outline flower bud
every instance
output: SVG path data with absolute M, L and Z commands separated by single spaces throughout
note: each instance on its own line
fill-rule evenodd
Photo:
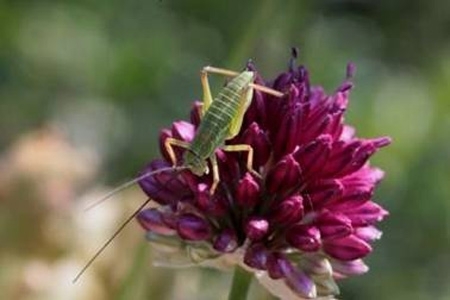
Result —
M 360 275 L 365 273 L 369 270 L 368 266 L 364 264 L 363 260 L 359 259 L 355 260 L 347 261 L 336 260 L 333 260 L 333 271 L 336 273 L 342 275 L 340 276 Z
M 266 268 L 268 253 L 267 249 L 261 244 L 252 244 L 247 248 L 245 253 L 244 256 L 244 263 L 248 265 L 249 267 L 254 268 L 260 270 L 265 270 Z
M 262 238 L 266 236 L 266 235 L 269 230 L 269 223 L 266 219 L 254 217 L 247 221 L 245 227 L 245 231 L 247 238 L 248 238 L 253 241 L 257 241 L 262 239 Z
M 273 279 L 277 279 L 285 277 L 293 271 L 293 267 L 290 261 L 286 257 L 286 256 L 280 253 L 271 253 L 268 257 L 267 264 L 267 268 L 269 276 Z
M 209 215 L 220 216 L 224 214 L 226 210 L 223 199 L 222 199 L 220 193 L 213 196 L 210 193 L 210 188 L 207 184 L 201 183 L 197 185 L 197 189 L 195 194 L 196 202 L 197 207 L 203 212 Z
M 319 209 L 326 206 L 335 201 L 341 196 L 344 190 L 343 184 L 338 180 L 323 180 L 315 184 L 313 188 L 308 190 L 311 201 L 313 204 L 314 209 Z
M 202 107 L 203 104 L 201 102 L 197 101 L 196 100 L 192 106 L 192 107 L 190 115 L 190 120 L 193 125 L 197 127 L 200 124 L 201 120 L 201 114 L 200 114 Z
M 177 226 L 177 231 L 181 238 L 188 240 L 197 241 L 204 240 L 210 237 L 211 232 L 211 228 L 208 222 L 204 219 L 196 215 L 189 213 L 181 215 L 178 219 Z
M 166 235 L 173 235 L 176 231 L 172 228 L 171 228 L 164 222 L 163 217 L 161 212 L 155 208 L 149 208 L 151 209 L 146 209 L 142 211 L 137 215 L 137 219 L 140 224 L 145 230 L 154 232 L 159 234 Z
M 380 221 L 389 214 L 387 211 L 377 204 L 373 202 L 365 202 L 364 204 L 348 210 L 344 213 L 349 217 L 351 221 L 353 226 L 364 226 L 369 224 L 373 224 Z
M 260 188 L 258 183 L 256 182 L 251 174 L 247 172 L 244 177 L 244 178 L 240 180 L 237 188 L 236 195 L 236 201 L 241 207 L 250 209 L 254 207 L 258 203 L 259 197 Z
M 237 238 L 235 232 L 230 229 L 226 229 L 221 232 L 221 233 L 217 235 L 213 243 L 213 248 L 218 251 L 224 253 L 229 253 L 234 251 L 238 246 Z
M 195 134 L 195 130 L 194 125 L 185 121 L 175 121 L 172 126 L 172 130 L 173 138 L 188 142 L 189 142 L 194 138 Z
M 315 284 L 313 280 L 302 271 L 295 268 L 287 277 L 285 280 L 287 285 L 297 294 L 302 297 L 309 299 L 317 297 L 317 289 Z
M 278 130 L 277 130 L 273 147 L 274 147 L 275 156 L 279 157 L 285 154 L 290 153 L 293 151 L 297 143 L 296 139 L 294 137 L 298 136 L 299 130 L 300 129 L 298 124 L 299 120 L 298 114 L 289 113 L 289 114 L 284 116 L 281 120 Z
M 268 137 L 264 131 L 260 128 L 256 122 L 253 122 L 249 127 L 243 134 L 242 142 L 251 146 L 254 150 L 254 161 L 253 163 L 256 168 L 265 164 L 270 156 L 270 143 Z
M 286 239 L 289 244 L 298 249 L 307 252 L 313 252 L 319 250 L 321 245 L 321 238 L 319 229 L 315 227 L 303 224 L 299 224 L 294 226 L 289 229 L 286 235 Z
M 323 248 L 326 253 L 332 257 L 337 259 L 346 261 L 353 260 L 361 258 L 365 256 L 372 251 L 371 246 L 367 243 L 354 235 L 352 235 L 339 239 L 334 239 L 326 240 L 323 245 Z
M 299 165 L 291 155 L 287 155 L 287 156 L 278 162 L 269 172 L 267 176 L 267 189 L 269 193 L 274 194 L 278 192 L 284 192 L 297 186 L 302 183 L 300 182 L 301 176 L 301 170 Z
M 322 169 L 324 164 L 327 163 L 328 158 L 330 154 L 332 140 L 330 134 L 323 134 L 318 137 L 314 140 L 302 148 L 300 148 L 293 154 L 295 159 L 299 163 L 301 167 L 302 175 L 303 180 L 310 177 L 314 178 L 321 174 L 320 170 Z
M 350 219 L 344 215 L 339 213 L 332 213 L 328 211 L 325 211 L 319 215 L 316 220 L 316 225 L 320 231 L 322 239 L 326 239 L 341 238 L 349 235 L 352 233 L 353 229 Z
M 159 204 L 164 205 L 171 204 L 175 202 L 179 199 L 178 193 L 173 193 L 174 190 L 178 192 L 179 190 L 184 191 L 183 185 L 177 178 L 173 178 L 173 174 L 169 174 L 171 178 L 167 180 L 170 181 L 168 185 L 166 184 L 167 174 L 163 174 L 164 171 L 159 174 L 147 177 L 138 181 L 139 185 L 144 192 L 148 197 L 152 199 Z M 144 175 L 145 174 L 162 168 L 166 168 L 171 166 L 166 162 L 161 160 L 155 160 L 144 168 L 140 175 Z M 170 187 L 176 187 L 180 190 L 170 189 Z M 160 181 L 158 175 L 163 175 Z
M 276 203 L 270 215 L 270 222 L 277 225 L 283 225 L 292 224 L 300 221 L 303 215 L 303 199 L 300 195 L 296 195 L 285 199 L 280 202 L 281 203 Z

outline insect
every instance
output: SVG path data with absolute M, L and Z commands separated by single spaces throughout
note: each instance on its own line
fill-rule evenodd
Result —
M 179 172 L 187 169 L 197 176 L 209 174 L 208 160 L 211 164 L 213 180 L 210 190 L 210 194 L 214 194 L 220 181 L 218 166 L 215 155 L 215 151 L 220 148 L 224 151 L 235 152 L 247 152 L 246 166 L 249 172 L 260 178 L 260 174 L 253 169 L 253 148 L 248 144 L 225 145 L 226 141 L 236 136 L 240 131 L 245 113 L 251 102 L 254 89 L 280 98 L 285 95 L 280 92 L 254 83 L 256 73 L 246 70 L 240 73 L 224 69 L 207 66 L 201 70 L 201 82 L 203 93 L 203 101 L 200 114 L 201 122 L 191 143 L 173 138 L 168 138 L 163 142 L 174 167 L 165 168 L 146 173 L 116 188 L 92 205 L 88 209 L 106 200 L 116 193 L 146 178 L 159 173 L 169 171 Z M 75 277 L 72 282 L 76 282 L 85 271 L 112 241 L 133 218 L 152 200 L 148 198 L 134 213 L 125 220 L 113 234 L 92 257 Z M 223 75 L 232 78 L 221 90 L 215 98 L 212 97 L 207 73 Z M 179 165 L 175 154 L 174 147 L 179 147 L 185 149 L 182 165 Z

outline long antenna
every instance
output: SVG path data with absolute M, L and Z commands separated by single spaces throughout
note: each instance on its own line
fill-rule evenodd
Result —
M 113 234 L 96 252 L 91 258 L 78 273 L 74 278 L 71 283 L 76 283 L 78 280 L 89 267 L 95 260 L 109 245 L 114 239 L 126 226 L 130 221 L 134 219 L 139 212 L 151 201 L 151 198 L 149 198 L 138 207 L 121 225 Z
M 137 215 L 151 200 L 151 197 L 144 202 L 123 222 L 114 232 L 111 237 L 106 240 L 103 244 L 95 253 L 84 266 L 77 274 L 72 281 L 72 283 L 76 283 L 78 280 L 96 259 L 109 245 L 119 234 Z M 165 171 L 170 170 L 177 171 L 172 178 L 168 180 L 165 184 L 158 189 L 155 194 L 157 194 L 167 186 L 170 182 L 174 180 L 180 172 L 189 168 L 187 167 L 181 166 L 178 167 L 163 168 L 150 172 L 144 174 L 124 184 L 118 188 L 114 189 L 114 191 L 122 189 L 127 187 L 133 183 L 152 175 Z M 109 198 L 110 197 L 104 197 L 95 203 L 96 205 Z M 111 194 L 110 192 L 107 196 Z
M 166 171 L 171 170 L 178 171 L 183 170 L 188 168 L 186 167 L 181 166 L 179 167 L 169 167 L 163 168 L 149 172 L 143 174 L 115 188 L 102 197 L 100 199 L 89 205 L 83 211 L 87 211 L 93 208 L 107 200 L 113 196 L 117 193 L 127 188 L 128 188 L 141 180 L 142 180 L 156 174 Z

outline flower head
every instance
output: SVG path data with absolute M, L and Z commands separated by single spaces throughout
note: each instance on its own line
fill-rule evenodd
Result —
M 349 64 L 346 81 L 331 95 L 327 95 L 321 87 L 310 85 L 308 73 L 305 67 L 293 68 L 277 77 L 274 81 L 266 82 L 258 77 L 257 83 L 285 93 L 282 99 L 255 91 L 251 104 L 247 111 L 239 134 L 226 144 L 249 144 L 254 150 L 253 167 L 262 177 L 256 177 L 246 169 L 246 153 L 226 152 L 219 148 L 215 152 L 219 166 L 220 182 L 215 193 L 211 195 L 212 174 L 197 176 L 187 170 L 176 173 L 163 172 L 139 181 L 143 191 L 160 206 L 141 211 L 137 218 L 152 242 L 169 247 L 168 260 L 173 259 L 173 253 L 183 254 L 196 263 L 207 259 L 238 264 L 255 273 L 259 280 L 275 295 L 289 295 L 300 298 L 313 298 L 338 294 L 335 279 L 363 273 L 368 270 L 362 259 L 372 251 L 371 242 L 379 238 L 382 233 L 374 226 L 387 215 L 387 211 L 371 200 L 376 186 L 383 177 L 382 171 L 369 165 L 368 159 L 379 149 L 391 143 L 389 137 L 366 139 L 356 137 L 354 128 L 344 123 L 344 114 L 348 104 L 353 66 Z M 190 143 L 200 122 L 200 103 L 196 102 L 191 112 L 191 122 L 181 121 L 173 123 L 172 128 L 162 130 L 160 138 L 163 159 L 154 160 L 143 171 L 147 172 L 170 166 L 169 156 L 163 142 L 170 136 Z M 177 149 L 177 156 L 181 159 L 184 149 Z

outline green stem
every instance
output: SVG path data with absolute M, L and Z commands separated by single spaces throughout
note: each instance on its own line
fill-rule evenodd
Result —
M 245 270 L 238 266 L 236 266 L 233 277 L 231 290 L 229 295 L 228 300 L 246 300 L 249 289 L 252 279 L 253 275 Z

